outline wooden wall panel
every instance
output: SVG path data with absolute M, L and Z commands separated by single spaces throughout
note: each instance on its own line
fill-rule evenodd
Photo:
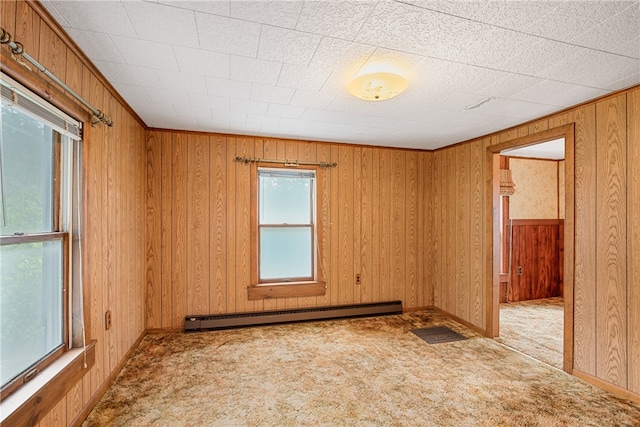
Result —
M 464 319 L 470 319 L 469 304 L 470 306 L 470 291 L 469 287 L 470 283 L 469 268 L 470 219 L 471 209 L 470 202 L 472 199 L 470 192 L 470 163 L 469 152 L 471 147 L 468 143 L 455 147 L 456 164 L 454 196 L 455 195 L 455 218 L 457 226 L 455 233 L 456 238 L 455 247 L 455 270 L 456 282 L 460 284 L 457 291 L 455 311 L 458 316 Z
M 226 313 L 384 301 L 401 298 L 406 308 L 424 307 L 432 301 L 431 266 L 420 246 L 432 248 L 425 229 L 431 225 L 426 204 L 431 197 L 430 180 L 421 182 L 426 174 L 420 167 L 430 165 L 431 153 L 403 150 L 323 143 L 161 131 L 151 131 L 147 137 L 147 197 L 149 219 L 147 245 L 147 287 L 149 294 L 148 329 L 181 329 L 185 315 Z M 234 160 L 236 156 L 253 156 L 311 161 L 317 160 L 338 162 L 338 167 L 321 170 L 324 185 L 318 199 L 322 228 L 321 267 L 327 279 L 326 296 L 248 301 L 246 289 L 250 279 L 250 179 L 250 166 Z M 361 285 L 355 283 L 355 273 L 361 273 Z M 168 309 L 172 315 L 167 319 L 164 314 Z
M 597 264 L 596 251 L 596 173 L 597 169 L 595 105 L 589 105 L 575 112 L 575 225 L 575 256 L 574 267 L 575 271 L 574 304 L 574 368 L 590 375 L 596 376 L 596 359 L 595 355 L 596 341 L 596 268 Z
M 597 204 L 596 215 L 598 219 L 596 231 L 597 263 L 597 299 L 598 303 L 596 311 L 597 333 L 597 377 L 616 385 L 627 388 L 627 313 L 626 276 L 627 272 L 626 255 L 626 208 L 627 204 L 626 169 L 626 96 L 621 96 L 596 103 L 597 157 Z
M 484 231 L 483 224 L 484 206 L 483 202 L 484 180 L 484 169 L 482 165 L 484 157 L 484 146 L 482 140 L 478 140 L 471 143 L 470 164 L 470 236 L 470 268 L 469 272 L 470 288 L 470 314 L 469 321 L 473 324 L 483 328 L 485 327 L 484 302 L 483 278 L 485 277 L 484 272 L 484 248 L 483 241 Z
M 627 284 L 628 288 L 628 321 L 627 325 L 628 337 L 628 389 L 640 395 L 640 249 L 640 169 L 636 166 L 640 165 L 640 89 L 628 94 L 627 110 L 628 136 L 628 158 L 627 162 L 628 172 L 628 194 L 627 198 L 628 218 L 628 245 L 627 250 L 628 272 Z
M 51 411 L 42 418 L 41 425 L 68 425 L 81 415 L 122 363 L 126 354 L 145 331 L 145 277 L 147 272 L 145 234 L 146 213 L 145 209 L 147 185 L 146 178 L 145 130 L 116 99 L 110 88 L 102 84 L 89 64 L 83 63 L 57 29 L 49 26 L 48 14 L 38 2 L 0 1 L 0 24 L 12 34 L 13 39 L 22 43 L 26 52 L 40 62 L 74 90 L 114 120 L 114 125 L 111 129 L 103 125 L 91 126 L 89 122 L 84 122 L 82 159 L 83 163 L 83 275 L 86 341 L 96 339 L 94 366 L 87 375 L 72 386 Z M 37 86 L 41 84 L 37 77 L 47 80 L 40 72 L 25 71 L 14 77 L 17 81 L 29 82 Z M 105 313 L 111 309 L 113 325 L 109 331 L 105 330 Z M 62 104 L 75 104 L 70 96 Z M 82 121 L 86 117 L 75 117 Z

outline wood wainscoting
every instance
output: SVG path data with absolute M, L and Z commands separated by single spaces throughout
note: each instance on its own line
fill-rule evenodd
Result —
M 512 233 L 511 266 L 506 291 L 501 294 L 501 302 L 512 302 L 553 297 L 563 296 L 563 219 L 533 219 L 531 220 L 511 220 Z

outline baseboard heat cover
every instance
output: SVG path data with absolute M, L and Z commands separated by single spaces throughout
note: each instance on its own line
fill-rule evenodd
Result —
M 271 324 L 330 319 L 398 314 L 402 314 L 402 301 L 392 301 L 388 302 L 348 305 L 284 310 L 242 313 L 219 315 L 185 316 L 184 332 L 207 330 L 223 329 Z

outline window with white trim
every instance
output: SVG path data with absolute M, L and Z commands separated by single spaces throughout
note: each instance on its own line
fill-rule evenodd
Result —
M 3 75 L 2 86 L 0 153 L 0 372 L 2 400 L 59 357 L 70 347 L 70 313 L 72 267 L 79 256 L 74 257 L 74 238 L 72 230 L 78 230 L 79 180 L 78 172 L 79 150 L 80 124 L 27 90 Z

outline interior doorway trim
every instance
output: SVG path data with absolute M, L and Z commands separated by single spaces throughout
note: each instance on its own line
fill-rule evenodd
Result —
M 486 189 L 487 213 L 488 217 L 485 238 L 487 255 L 486 296 L 486 314 L 487 336 L 492 337 L 499 336 L 499 315 L 500 303 L 499 294 L 500 286 L 499 282 L 500 262 L 500 226 L 499 181 L 493 178 L 498 175 L 500 151 L 508 149 L 538 144 L 560 138 L 565 138 L 565 185 L 564 270 L 564 318 L 563 369 L 570 374 L 573 369 L 574 336 L 573 332 L 574 300 L 574 284 L 575 200 L 575 152 L 574 123 L 496 144 L 487 147 L 485 160 L 487 183 Z

